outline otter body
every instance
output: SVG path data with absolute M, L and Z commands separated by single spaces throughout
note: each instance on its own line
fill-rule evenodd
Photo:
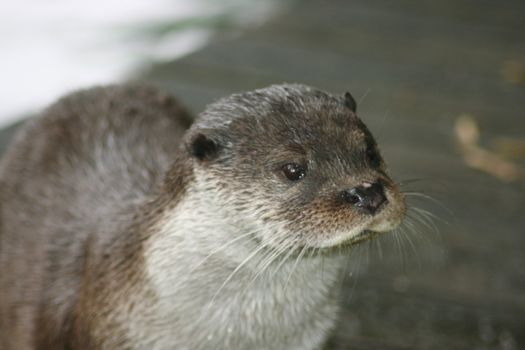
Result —
M 0 163 L 0 349 L 319 349 L 336 321 L 343 257 L 330 251 L 331 247 L 354 242 L 395 227 L 404 215 L 403 196 L 387 176 L 371 134 L 356 116 L 352 96 L 336 97 L 302 85 L 285 85 L 234 95 L 209 106 L 188 131 L 193 118 L 170 96 L 151 88 L 136 86 L 112 86 L 82 91 L 64 98 L 23 128 Z

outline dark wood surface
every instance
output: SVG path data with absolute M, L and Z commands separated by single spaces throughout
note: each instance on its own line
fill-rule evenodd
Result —
M 433 196 L 440 204 L 428 200 L 412 201 L 413 206 L 429 210 L 441 219 L 433 220 L 439 234 L 420 222 L 416 233 L 385 237 L 355 250 L 350 258 L 341 321 L 329 345 L 333 349 L 525 349 L 525 186 L 523 180 L 504 182 L 488 174 L 467 167 L 456 145 L 454 124 L 459 115 L 470 114 L 481 127 L 483 145 L 488 147 L 496 137 L 525 138 L 525 85 L 509 77 L 508 68 L 525 65 L 525 2 L 518 0 L 501 1 L 475 0 L 444 1 L 382 0 L 306 0 L 295 2 L 286 10 L 262 26 L 237 36 L 224 32 L 203 50 L 171 63 L 159 64 L 137 77 L 172 90 L 197 113 L 215 99 L 230 93 L 283 82 L 298 82 L 313 85 L 336 93 L 350 90 L 359 101 L 358 112 L 376 135 L 395 178 L 399 180 L 421 179 L 406 185 L 406 191 L 417 191 Z

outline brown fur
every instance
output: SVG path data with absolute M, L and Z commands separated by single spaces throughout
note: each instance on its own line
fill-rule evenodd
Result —
M 371 133 L 357 116 L 355 102 L 349 94 L 337 97 L 303 85 L 283 85 L 230 96 L 209 106 L 188 131 L 192 118 L 173 98 L 154 89 L 137 86 L 113 86 L 77 92 L 61 100 L 23 128 L 0 163 L 0 350 L 51 349 L 118 349 L 186 347 L 191 349 L 234 348 L 283 348 L 314 349 L 320 346 L 327 330 L 333 326 L 336 312 L 341 259 L 334 255 L 325 272 L 317 255 L 302 261 L 297 270 L 291 254 L 310 248 L 329 247 L 357 237 L 366 229 L 382 231 L 381 222 L 392 228 L 404 217 L 404 199 L 397 186 L 387 177 L 386 168 Z M 385 204 L 375 216 L 341 200 L 341 193 L 366 182 L 379 182 L 384 186 Z M 284 262 L 283 273 L 263 277 L 255 284 L 248 284 L 258 267 L 255 262 L 269 257 Z M 308 172 L 302 181 L 292 182 L 283 176 L 282 166 L 290 162 L 303 165 Z M 246 239 L 206 261 L 202 258 L 243 233 Z M 233 332 L 225 331 L 225 323 L 232 324 Z M 262 253 L 250 262 L 251 252 Z M 210 318 L 203 321 L 198 315 L 204 313 Z M 208 333 L 216 344 L 204 337 Z M 253 237 L 245 235 L 254 229 Z M 203 309 L 211 301 L 210 309 Z
M 174 203 L 184 188 L 183 181 L 189 177 L 185 170 L 165 179 L 166 195 L 137 206 L 143 198 L 156 192 L 172 159 L 156 159 L 155 153 L 176 153 L 182 134 L 193 118 L 169 96 L 152 89 L 135 86 L 92 88 L 67 97 L 48 109 L 41 118 L 31 121 L 19 134 L 2 161 L 1 175 L 0 285 L 11 288 L 0 288 L 0 349 L 68 349 L 95 349 L 102 345 L 89 337 L 91 328 L 101 329 L 101 318 L 126 296 L 115 292 L 140 285 L 142 276 L 142 243 L 154 218 Z M 92 150 L 101 147 L 102 157 L 123 154 L 133 155 L 136 168 L 121 168 L 107 160 L 95 159 Z M 97 218 L 101 226 L 93 226 L 94 209 L 115 215 L 116 220 L 103 225 L 104 217 Z M 109 178 L 96 179 L 88 174 L 99 171 L 98 165 L 105 167 L 104 171 L 113 175 Z M 105 325 L 111 337 L 119 337 L 119 332 L 109 318 Z M 126 236 L 97 231 L 101 228 L 109 231 L 121 229 L 127 232 Z M 93 201 L 95 206 L 84 205 L 78 200 Z M 140 127 L 140 134 L 130 127 L 134 122 Z M 45 217 L 53 218 L 52 222 L 33 219 Z M 64 249 L 73 252 L 73 256 L 63 256 Z M 189 169 L 182 160 L 179 167 Z M 82 177 L 93 181 L 83 184 Z M 75 240 L 67 239 L 74 232 Z M 19 232 L 15 236 L 5 232 Z M 62 202 L 70 203 L 65 209 Z M 99 201 L 107 197 L 107 203 Z M 130 177 L 127 172 L 136 173 Z

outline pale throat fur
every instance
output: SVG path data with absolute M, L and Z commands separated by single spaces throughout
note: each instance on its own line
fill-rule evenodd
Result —
M 176 209 L 166 212 L 155 227 L 145 251 L 147 276 L 156 294 L 155 314 L 163 320 L 160 324 L 187 329 L 187 334 L 202 334 L 203 348 L 219 343 L 238 348 L 242 343 L 257 344 L 258 348 L 265 349 L 264 344 L 271 344 L 268 349 L 285 343 L 283 329 L 302 333 L 296 349 L 304 349 L 307 344 L 319 344 L 337 319 L 342 268 L 346 258 L 340 255 L 312 256 L 298 265 L 297 254 L 286 259 L 282 256 L 274 262 L 270 261 L 271 255 L 260 239 L 254 238 L 254 233 L 271 235 L 277 232 L 286 232 L 282 223 L 274 224 L 268 233 L 239 221 L 209 190 L 210 182 L 202 183 L 205 174 L 196 175 L 190 191 L 181 198 Z M 159 332 L 164 335 L 159 337 L 157 328 L 156 338 L 148 343 L 163 348 L 172 341 L 169 329 Z M 138 328 L 152 326 L 147 322 L 139 322 Z M 186 316 L 180 320 L 180 313 Z

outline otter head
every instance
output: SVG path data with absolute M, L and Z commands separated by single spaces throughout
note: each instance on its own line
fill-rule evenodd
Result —
M 196 179 L 201 182 L 209 200 L 215 201 L 226 219 L 235 218 L 236 224 L 253 231 L 256 238 L 270 246 L 278 246 L 285 242 L 294 247 L 329 247 L 361 241 L 377 233 L 392 230 L 401 222 L 405 212 L 404 198 L 398 187 L 387 174 L 386 167 L 373 136 L 356 114 L 356 103 L 349 93 L 337 97 L 303 85 L 277 85 L 263 89 L 235 95 L 222 99 L 208 107 L 186 135 L 185 146 L 192 159 Z

